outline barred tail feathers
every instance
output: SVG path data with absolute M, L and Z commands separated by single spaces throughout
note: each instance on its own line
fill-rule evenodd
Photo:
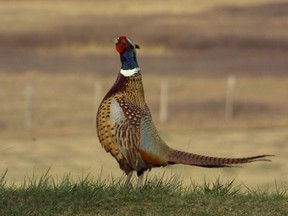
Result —
M 266 158 L 267 157 L 271 157 L 275 155 L 259 155 L 250 157 L 238 158 L 224 158 L 214 157 L 199 155 L 191 153 L 179 151 L 178 150 L 174 150 L 168 155 L 168 160 L 170 164 L 182 164 L 198 166 L 211 168 L 226 167 L 230 167 L 237 164 L 241 164 L 254 162 L 259 161 L 272 161 Z

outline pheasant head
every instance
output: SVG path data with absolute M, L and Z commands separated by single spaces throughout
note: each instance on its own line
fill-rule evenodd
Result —
M 118 38 L 113 39 L 113 40 L 116 45 L 116 49 L 117 51 L 120 55 L 121 64 L 122 64 L 120 72 L 123 75 L 127 77 L 132 76 L 139 72 L 140 70 L 139 66 L 137 62 L 136 53 L 136 49 L 140 49 L 140 47 L 136 44 L 133 43 L 128 37 L 124 36 L 121 36 Z

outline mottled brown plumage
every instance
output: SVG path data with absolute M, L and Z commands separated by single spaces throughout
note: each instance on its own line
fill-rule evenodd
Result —
M 102 147 L 114 157 L 118 162 L 122 170 L 126 173 L 127 177 L 125 185 L 128 185 L 133 171 L 136 171 L 138 176 L 138 188 L 142 185 L 143 175 L 145 171 L 155 167 L 166 166 L 172 164 L 184 164 L 211 168 L 218 167 L 225 167 L 237 164 L 248 163 L 256 161 L 270 161 L 265 158 L 272 155 L 263 155 L 241 158 L 222 158 L 203 156 L 191 153 L 184 152 L 172 149 L 161 139 L 153 122 L 149 109 L 146 104 L 145 100 L 141 74 L 136 57 L 136 49 L 140 46 L 133 44 L 131 40 L 124 36 L 122 36 L 114 40 L 116 44 L 116 50 L 120 53 L 120 57 L 122 65 L 116 81 L 104 98 L 98 110 L 97 117 L 97 133 Z

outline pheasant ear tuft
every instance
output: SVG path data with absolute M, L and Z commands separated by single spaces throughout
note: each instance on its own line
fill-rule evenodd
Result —
M 138 49 L 140 49 L 140 46 L 136 44 L 135 43 L 135 48 Z

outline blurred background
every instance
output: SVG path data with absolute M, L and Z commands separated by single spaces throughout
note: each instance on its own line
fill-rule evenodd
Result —
M 223 157 L 248 156 L 259 154 L 276 154 L 272 163 L 258 163 L 246 165 L 244 169 L 226 169 L 211 170 L 177 165 L 172 167 L 155 169 L 150 172 L 148 176 L 161 175 L 164 171 L 167 177 L 177 173 L 187 185 L 193 181 L 201 183 L 203 179 L 212 180 L 220 176 L 224 181 L 236 178 L 238 182 L 250 185 L 262 186 L 273 185 L 277 182 L 288 185 L 288 2 L 278 0 L 236 0 L 232 2 L 228 0 L 186 0 L 180 1 L 172 0 L 120 1 L 112 0 L 46 1 L 36 0 L 4 1 L 0 2 L 0 176 L 8 169 L 6 178 L 8 182 L 23 183 L 24 177 L 44 174 L 50 167 L 50 174 L 60 178 L 65 174 L 69 173 L 76 178 L 89 173 L 93 176 L 112 177 L 121 177 L 122 173 L 114 159 L 101 148 L 95 131 L 95 113 L 102 98 L 114 82 L 120 67 L 119 57 L 111 39 L 125 34 L 141 47 L 137 54 L 142 73 L 147 102 L 151 110 L 155 122 L 163 138 L 172 147 L 196 153 Z

